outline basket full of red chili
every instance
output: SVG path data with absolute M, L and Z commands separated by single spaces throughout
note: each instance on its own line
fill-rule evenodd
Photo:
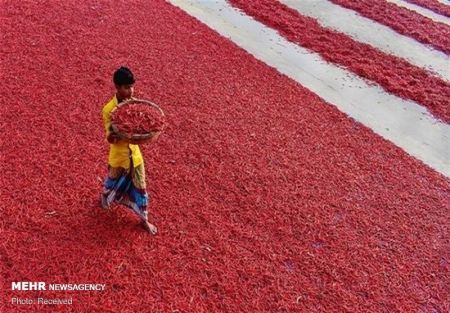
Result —
M 132 99 L 119 103 L 111 112 L 111 126 L 113 131 L 122 139 L 130 143 L 137 144 L 147 143 L 156 140 L 163 130 L 165 125 L 165 117 L 164 113 L 160 107 L 151 101 L 140 99 Z

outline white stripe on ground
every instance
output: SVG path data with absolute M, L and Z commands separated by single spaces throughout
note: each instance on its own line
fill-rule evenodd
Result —
M 448 0 L 439 0 L 437 1 L 446 5 L 450 5 L 450 1 Z
M 401 7 L 411 10 L 434 21 L 437 22 L 443 23 L 450 26 L 450 18 L 446 17 L 428 9 L 418 5 L 401 0 L 386 0 L 389 2 Z
M 275 31 L 256 21 L 230 5 L 224 0 L 211 1 L 199 0 L 171 0 L 169 1 L 247 51 L 255 57 L 301 84 L 356 120 L 363 124 L 437 171 L 450 178 L 450 126 L 437 120 L 423 107 L 411 101 L 407 101 L 385 92 L 380 86 L 369 84 L 361 78 L 341 68 L 326 62 L 318 55 L 286 40 Z
M 364 17 L 352 10 L 340 6 L 325 0 L 282 0 L 283 3 L 296 10 L 302 15 L 308 16 L 314 18 L 324 27 L 332 29 L 345 34 L 356 40 L 370 45 L 386 53 L 405 59 L 412 64 L 425 69 L 437 75 L 447 81 L 450 81 L 450 57 L 444 53 L 436 50 L 431 47 L 424 45 L 413 39 L 398 33 L 386 26 Z

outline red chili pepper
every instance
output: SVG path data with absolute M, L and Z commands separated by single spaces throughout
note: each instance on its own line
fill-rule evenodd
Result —
M 442 15 L 446 16 L 450 18 L 450 6 L 440 2 L 432 0 L 408 0 L 408 2 L 410 2 L 426 8 L 435 12 L 441 15 Z
M 162 130 L 164 123 L 164 117 L 154 108 L 145 104 L 133 103 L 119 107 L 112 113 L 111 118 L 112 121 L 121 132 L 135 134 L 145 134 L 151 132 Z

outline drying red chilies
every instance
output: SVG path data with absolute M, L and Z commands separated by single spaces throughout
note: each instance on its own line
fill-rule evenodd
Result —
M 450 6 L 447 5 L 436 0 L 409 0 L 407 1 L 428 9 L 447 17 L 450 17 Z
M 450 254 L 448 248 L 450 185 L 446 178 L 363 125 L 359 124 L 311 91 L 261 61 L 209 27 L 166 1 L 64 1 L 64 7 L 38 1 L 8 1 L 1 11 L 0 69 L 6 84 L 0 85 L 0 97 L 6 105 L 0 105 L 0 156 L 4 158 L 0 183 L 0 274 L 6 285 L 20 281 L 55 283 L 105 283 L 103 292 L 82 292 L 42 291 L 42 296 L 51 299 L 73 297 L 72 306 L 15 305 L 9 301 L 0 302 L 0 312 L 54 311 L 75 312 L 368 312 L 450 312 L 449 293 Z M 154 238 L 138 227 L 131 212 L 118 206 L 102 211 L 98 200 L 107 166 L 108 146 L 105 142 L 101 111 L 114 92 L 110 75 L 120 65 L 129 66 L 136 75 L 136 94 L 148 95 L 168 113 L 163 137 L 155 144 L 142 144 L 150 201 L 149 211 L 162 231 Z M 366 79 L 388 78 L 391 88 L 408 92 L 408 97 L 448 118 L 448 89 L 393 58 L 388 58 L 359 45 L 352 50 L 352 43 L 334 34 L 321 44 L 319 27 L 311 22 L 300 28 L 305 19 L 271 10 L 262 8 L 261 0 L 250 2 L 276 22 L 288 21 L 298 42 L 311 42 L 307 48 L 327 56 L 327 62 L 368 73 Z M 9 287 L 0 289 L 1 298 L 38 298 L 40 293 L 32 291 L 20 292 Z
M 414 39 L 424 44 L 433 46 L 436 49 L 448 54 L 450 53 L 450 30 L 447 24 L 437 23 L 426 17 L 418 13 L 385 1 L 379 0 L 362 0 L 358 1 L 346 0 L 331 0 L 333 3 L 357 12 L 363 16 L 378 22 L 389 27 L 399 33 Z
M 135 103 L 131 104 L 128 104 L 118 107 L 111 115 L 112 122 L 117 128 L 121 132 L 129 134 L 146 134 L 148 133 L 162 130 L 164 123 L 163 115 L 155 108 L 145 104 Z

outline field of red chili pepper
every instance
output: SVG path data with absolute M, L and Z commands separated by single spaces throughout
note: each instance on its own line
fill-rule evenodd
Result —
M 439 2 L 438 0 L 409 0 L 407 1 L 424 7 L 435 12 L 444 16 L 450 17 L 450 8 L 449 6 Z
M 318 53 L 326 60 L 340 65 L 360 76 L 375 82 L 391 93 L 403 98 L 415 101 L 425 106 L 438 117 L 446 122 L 450 122 L 450 107 L 447 102 L 450 97 L 450 84 L 418 67 L 412 65 L 405 60 L 385 53 L 367 44 L 358 42 L 343 34 L 323 27 L 314 19 L 300 15 L 299 13 L 276 0 L 230 0 L 232 4 L 263 23 L 274 28 L 289 40 Z
M 261 62 L 199 22 L 164 1 L 5 1 L 0 4 L 0 59 L 2 83 L 0 87 L 0 155 L 2 163 L 0 179 L 0 312 L 181 312 L 450 312 L 450 196 L 450 181 L 362 125 L 358 124 L 311 92 Z M 150 99 L 161 106 L 166 114 L 167 127 L 155 145 L 142 146 L 151 198 L 150 215 L 160 232 L 154 238 L 141 229 L 132 213 L 118 207 L 108 212 L 99 207 L 100 184 L 107 172 L 107 150 L 100 110 L 113 95 L 112 72 L 122 64 L 135 71 L 137 97 Z M 105 283 L 105 292 L 11 291 L 12 281 L 41 281 L 49 283 Z M 11 297 L 73 297 L 73 306 L 44 306 L 10 305 Z M 432 98 L 442 117 L 448 119 L 442 100 L 449 87 L 441 82 Z M 449 49 L 448 41 L 435 39 Z M 414 68 L 399 64 L 412 73 Z M 414 89 L 408 97 L 416 97 Z
M 349 0 L 329 0 L 335 3 L 356 11 L 362 15 L 390 27 L 399 33 L 409 36 L 421 42 L 432 46 L 450 55 L 450 26 L 442 23 L 435 23 L 430 19 L 419 14 L 383 0 L 361 0 L 357 1 Z

